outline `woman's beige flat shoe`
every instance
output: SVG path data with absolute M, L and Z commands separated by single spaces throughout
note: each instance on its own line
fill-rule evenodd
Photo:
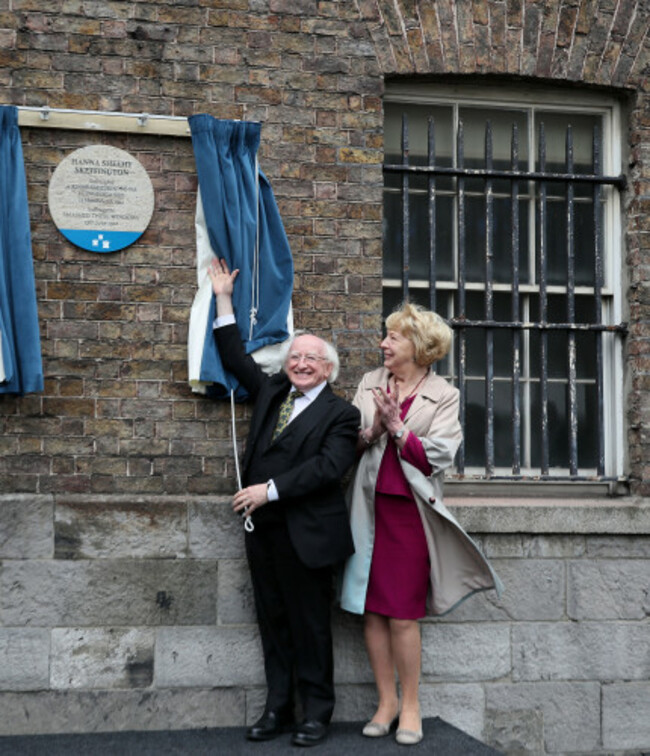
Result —
M 362 734 L 367 737 L 373 737 L 375 738 L 387 736 L 390 730 L 390 725 L 370 721 L 363 727 Z
M 389 733 L 395 726 L 398 720 L 397 716 L 392 722 L 387 724 L 371 721 L 366 724 L 363 728 L 362 733 L 364 736 L 378 738 L 387 736 Z
M 403 745 L 414 745 L 420 742 L 423 738 L 423 733 L 422 729 L 416 732 L 417 731 L 399 728 L 396 733 L 396 743 Z

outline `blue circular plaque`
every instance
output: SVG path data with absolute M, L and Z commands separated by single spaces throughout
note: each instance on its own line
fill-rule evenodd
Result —
M 80 248 L 99 253 L 115 252 L 134 243 L 146 229 L 152 216 L 154 207 L 154 192 L 150 178 L 141 163 L 126 151 L 106 145 L 93 145 L 76 150 L 65 158 L 56 168 L 49 185 L 48 196 L 49 209 L 53 220 L 60 232 L 71 242 Z

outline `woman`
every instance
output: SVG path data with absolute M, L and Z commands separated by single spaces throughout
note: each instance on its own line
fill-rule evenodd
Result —
M 362 453 L 348 492 L 355 553 L 347 562 L 343 576 L 341 604 L 345 610 L 364 615 L 364 638 L 378 693 L 378 708 L 362 732 L 370 738 L 387 735 L 398 721 L 396 740 L 402 744 L 416 744 L 423 738 L 418 693 L 421 663 L 421 641 L 418 620 L 428 614 L 445 614 L 472 592 L 494 588 L 500 593 L 501 583 L 477 548 L 442 503 L 442 481 L 445 469 L 451 465 L 462 437 L 458 415 L 459 391 L 433 372 L 431 365 L 446 355 L 451 345 L 451 330 L 438 315 L 408 303 L 386 319 L 387 335 L 380 345 L 384 358 L 384 367 L 364 375 L 353 402 L 361 411 L 359 449 Z M 401 687 L 401 707 L 395 682 L 395 670 Z

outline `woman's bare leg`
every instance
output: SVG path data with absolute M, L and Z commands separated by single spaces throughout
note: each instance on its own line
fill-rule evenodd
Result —
M 364 636 L 368 655 L 375 679 L 378 695 L 378 708 L 371 721 L 383 724 L 389 724 L 398 713 L 399 705 L 395 677 L 395 664 L 391 644 L 391 634 L 389 618 L 374 613 L 366 612 L 364 616 Z
M 419 686 L 421 667 L 421 639 L 419 623 L 415 620 L 403 620 L 391 618 L 389 622 L 390 632 L 390 643 L 393 661 L 396 666 L 402 694 L 399 727 L 418 732 L 421 728 L 421 724 L 419 700 Z

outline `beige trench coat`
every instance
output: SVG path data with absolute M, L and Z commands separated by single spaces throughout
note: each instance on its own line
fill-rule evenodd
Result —
M 462 438 L 458 415 L 459 394 L 457 389 L 431 371 L 422 385 L 405 418 L 405 425 L 422 443 L 432 470 L 428 477 L 400 457 L 400 463 L 412 490 L 422 520 L 431 563 L 427 610 L 430 615 L 441 615 L 450 611 L 471 594 L 481 590 L 495 589 L 499 595 L 502 590 L 502 583 L 473 541 L 443 504 L 443 471 L 451 465 Z M 346 562 L 341 584 L 341 607 L 350 612 L 363 615 L 374 541 L 374 504 L 377 475 L 387 441 L 386 434 L 365 452 L 358 462 L 347 495 L 356 553 Z M 389 373 L 384 367 L 364 375 L 353 402 L 361 411 L 361 428 L 371 426 L 375 410 L 372 394 L 372 388 L 386 388 Z

